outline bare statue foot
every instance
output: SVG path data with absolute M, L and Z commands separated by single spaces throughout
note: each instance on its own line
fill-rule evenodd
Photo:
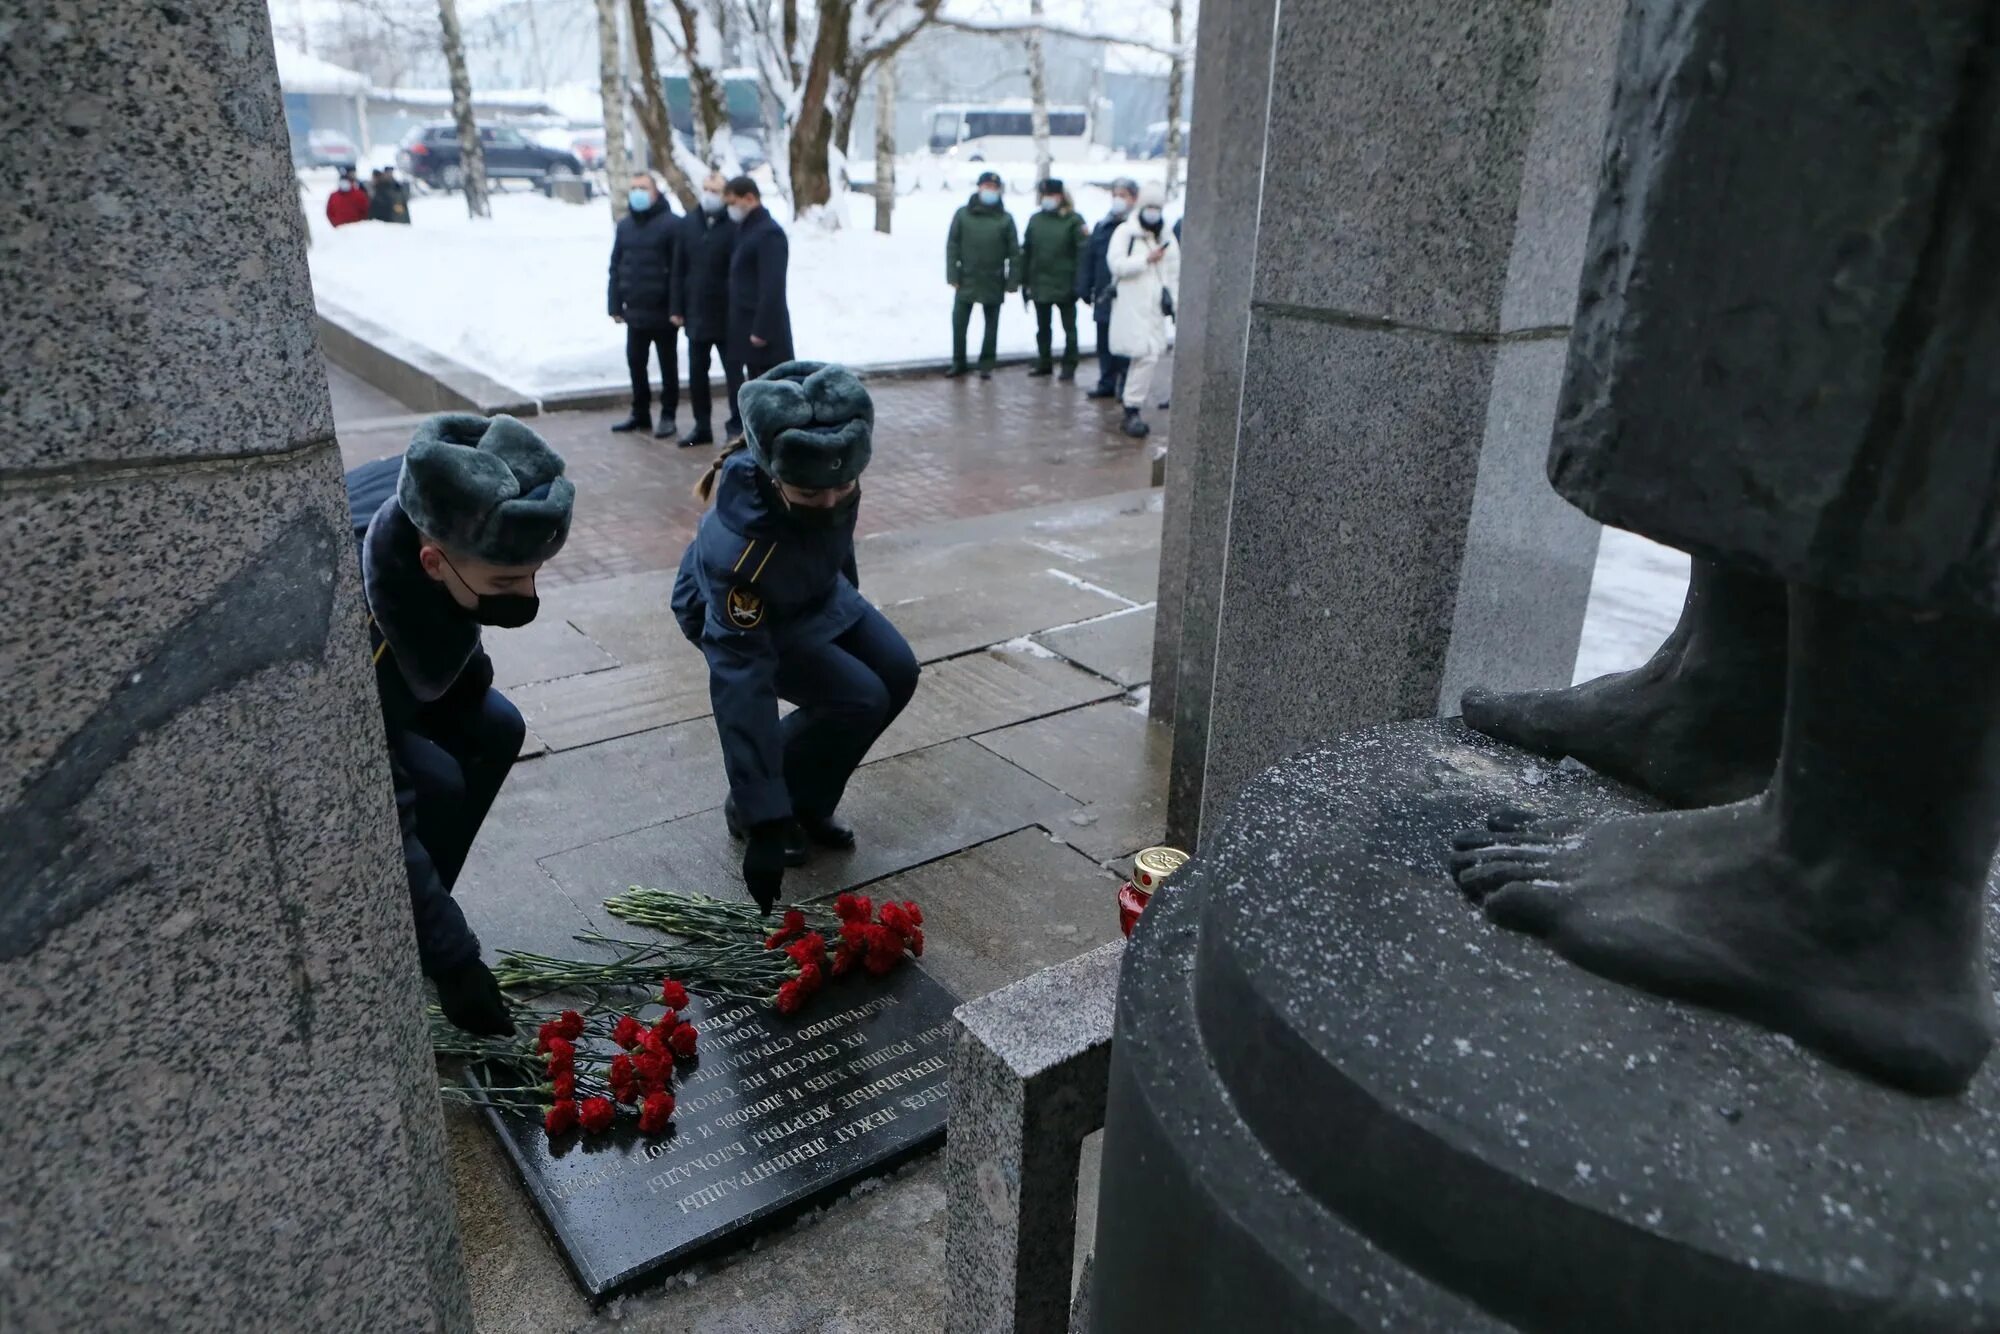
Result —
M 1910 869 L 1859 862 L 1849 852 L 1815 863 L 1785 849 L 1774 802 L 1762 798 L 1707 810 L 1622 817 L 1591 825 L 1496 814 L 1487 829 L 1458 836 L 1450 862 L 1458 884 L 1498 925 L 1540 936 L 1561 955 L 1600 976 L 1751 1019 L 1872 1077 L 1923 1094 L 1950 1094 L 1963 1090 L 1992 1045 L 1992 1019 L 1982 975 L 1978 900 L 1920 883 Z M 1926 914 L 1917 905 L 1944 903 L 1960 910 Z M 1857 903 L 1879 906 L 1866 920 L 1852 912 Z
M 1480 732 L 1549 757 L 1571 756 L 1596 770 L 1682 808 L 1717 805 L 1753 796 L 1768 786 L 1777 758 L 1783 705 L 1786 652 L 1786 596 L 1783 584 L 1696 561 L 1680 623 L 1653 658 L 1639 668 L 1563 689 L 1506 693 L 1472 690 L 1461 701 L 1465 723 Z

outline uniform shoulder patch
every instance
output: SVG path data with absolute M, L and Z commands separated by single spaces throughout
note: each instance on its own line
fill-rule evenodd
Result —
M 761 596 L 752 586 L 745 584 L 735 584 L 729 589 L 724 603 L 728 622 L 733 628 L 745 630 L 757 628 L 764 618 L 764 606 Z

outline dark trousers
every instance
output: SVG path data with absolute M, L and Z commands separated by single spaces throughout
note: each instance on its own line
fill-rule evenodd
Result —
M 1036 302 L 1038 369 L 1047 370 L 1052 367 L 1052 313 L 1059 310 L 1065 337 L 1065 349 L 1062 363 L 1065 369 L 1073 371 L 1079 362 L 1076 301 L 1071 299 L 1058 302 Z
M 978 366 L 981 371 L 991 371 L 996 363 L 1000 302 L 978 303 L 961 291 L 955 298 L 953 309 L 953 368 L 964 369 L 967 365 L 967 336 L 972 309 L 977 305 L 984 311 L 983 338 Z
M 738 400 L 738 391 L 742 383 L 750 379 L 754 379 L 784 362 L 773 354 L 770 349 L 751 347 L 749 351 L 749 357 L 736 368 L 736 380 L 729 387 L 729 398 L 731 429 L 732 434 L 741 430 L 741 415 Z
M 662 421 L 672 422 L 678 411 L 679 379 L 676 342 L 678 330 L 672 325 L 656 329 L 643 329 L 627 325 L 626 352 L 632 388 L 633 416 L 650 422 L 652 400 L 650 384 L 649 365 L 653 352 L 657 349 L 662 385 L 661 401 Z
M 1097 306 L 1096 325 L 1096 355 L 1099 367 L 1099 388 L 1114 393 L 1122 394 L 1124 378 L 1130 363 L 1130 358 L 1113 355 L 1110 351 L 1110 337 L 1109 333 L 1111 317 L 1110 302 L 1100 301 Z
M 729 417 L 724 430 L 727 435 L 735 434 L 740 425 L 737 415 L 737 393 L 743 378 L 742 368 L 729 358 L 723 343 L 689 338 L 690 373 L 689 380 L 690 399 L 694 422 L 697 428 L 712 430 L 711 357 L 721 362 L 725 376 Z
M 784 741 L 784 772 L 795 813 L 807 819 L 830 816 L 838 806 L 849 778 L 877 739 L 910 701 L 918 680 L 919 666 L 903 635 L 872 606 L 855 626 L 829 643 L 784 651 L 774 680 L 780 697 L 799 706 L 781 724 Z
M 426 734 L 405 730 L 396 740 L 396 756 L 416 790 L 416 831 L 447 890 L 455 885 L 478 830 L 520 752 L 526 728 L 521 714 L 499 691 L 488 689 L 480 709 L 453 715 L 448 726 L 426 718 Z

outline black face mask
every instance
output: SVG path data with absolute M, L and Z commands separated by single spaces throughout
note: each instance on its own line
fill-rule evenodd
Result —
M 534 621 L 539 611 L 539 596 L 531 594 L 475 594 L 476 605 L 471 614 L 476 621 L 483 625 L 496 628 L 519 628 Z M 470 592 L 470 586 L 440 549 L 439 555 Z
M 787 504 L 788 517 L 795 525 L 812 528 L 834 528 L 842 525 L 852 516 L 858 505 L 862 489 L 858 485 L 849 494 L 831 507 L 811 507 Z

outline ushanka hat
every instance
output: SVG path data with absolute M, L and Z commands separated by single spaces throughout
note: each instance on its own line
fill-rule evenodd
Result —
M 873 405 L 870 396 L 853 372 L 836 364 L 791 360 L 742 385 L 738 395 L 746 443 L 753 459 L 768 475 L 796 487 L 819 490 L 856 481 L 872 456 Z
M 563 547 L 570 525 L 575 487 L 563 475 L 564 461 L 537 433 L 511 416 L 448 413 L 431 416 L 418 426 L 403 461 L 397 492 L 400 507 L 421 533 L 452 552 L 498 566 L 528 565 L 547 560 Z

